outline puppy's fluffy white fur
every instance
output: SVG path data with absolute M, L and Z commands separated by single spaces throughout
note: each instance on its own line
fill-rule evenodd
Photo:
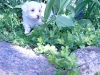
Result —
M 24 33 L 27 34 L 28 34 L 33 27 L 36 26 L 44 24 L 41 19 L 42 16 L 44 16 L 44 13 L 46 5 L 43 3 L 39 3 L 35 1 L 29 1 L 31 2 L 26 2 L 21 6 L 22 12 L 23 23 L 24 29 L 25 30 Z

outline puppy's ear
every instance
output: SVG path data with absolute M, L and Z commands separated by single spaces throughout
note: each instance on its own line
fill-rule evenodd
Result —
M 41 1 L 40 6 L 41 4 L 41 8 L 43 8 L 42 3 Z
M 25 3 L 21 5 L 21 8 L 25 13 L 27 10 L 28 1 L 26 2 Z

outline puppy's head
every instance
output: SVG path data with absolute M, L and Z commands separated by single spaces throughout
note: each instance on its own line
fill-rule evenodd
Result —
M 34 20 L 39 20 L 41 17 L 41 7 L 40 3 L 33 1 L 29 2 L 25 2 L 21 7 L 22 10 L 26 16 Z

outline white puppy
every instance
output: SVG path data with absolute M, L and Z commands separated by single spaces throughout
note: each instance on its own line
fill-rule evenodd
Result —
M 35 1 L 29 1 L 31 2 L 26 2 L 21 6 L 22 12 L 23 23 L 24 29 L 25 30 L 24 33 L 27 34 L 28 34 L 33 27 L 36 26 L 44 24 L 41 19 L 42 16 L 44 16 L 44 13 L 46 5 L 43 3 L 39 3 Z

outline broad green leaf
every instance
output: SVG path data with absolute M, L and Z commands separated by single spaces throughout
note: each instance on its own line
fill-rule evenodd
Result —
M 82 19 L 78 21 L 79 24 L 85 26 L 83 25 L 92 24 L 90 20 L 88 19 Z
M 65 27 L 74 26 L 74 23 L 71 17 L 70 16 L 62 15 L 58 15 L 57 19 L 56 20 L 57 25 L 60 26 Z

